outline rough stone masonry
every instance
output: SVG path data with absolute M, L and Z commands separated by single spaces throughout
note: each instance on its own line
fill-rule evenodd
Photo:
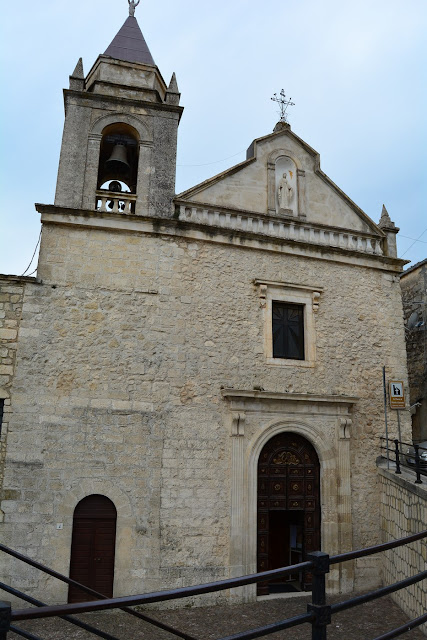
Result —
M 1 538 L 5 543 L 66 574 L 93 567 L 83 580 L 106 580 L 115 596 L 193 584 L 256 571 L 261 546 L 271 567 L 277 562 L 272 537 L 273 510 L 280 511 L 289 554 L 293 552 L 289 535 L 302 536 L 296 550 L 304 556 L 314 542 L 332 554 L 380 542 L 380 486 L 375 462 L 383 429 L 382 369 L 407 383 L 405 343 L 399 277 L 404 263 L 395 256 L 396 229 L 389 219 L 378 226 L 321 171 L 319 155 L 284 124 L 249 146 L 247 161 L 175 197 L 174 190 L 177 127 L 182 110 L 175 76 L 168 87 L 151 59 L 133 58 L 132 49 L 123 58 L 101 55 L 85 79 L 79 63 L 65 94 L 66 116 L 55 205 L 37 205 L 43 225 L 37 279 L 1 277 L 1 396 L 6 402 L 1 440 L 2 464 Z M 269 487 L 270 529 L 262 533 L 259 522 L 258 463 L 267 443 L 279 433 L 289 434 L 289 450 L 277 452 L 271 463 L 282 479 Z M 52 601 L 67 600 L 66 589 L 11 560 L 1 564 L 1 580 Z M 328 589 L 336 593 L 379 584 L 379 560 L 371 558 L 331 569 Z M 271 318 L 276 308 L 290 315 L 279 334 L 285 343 L 298 338 L 298 357 L 286 352 L 278 358 Z M 102 539 L 102 552 L 92 554 L 84 539 L 99 543 L 99 515 L 108 503 L 116 513 L 111 535 Z M 319 485 L 306 479 L 313 470 L 291 442 L 294 433 L 317 452 Z M 117 36 L 122 40 L 132 28 L 132 46 L 143 49 L 135 18 L 130 17 Z M 117 145 L 129 145 L 128 161 L 117 168 L 106 164 Z M 285 211 L 277 199 L 279 180 L 286 169 L 291 190 Z M 82 524 L 78 507 L 88 498 L 98 510 Z M 253 586 L 230 595 L 237 600 L 256 598 Z M 410 438 L 410 418 L 402 414 L 402 436 Z M 122 192 L 110 183 L 120 169 Z M 390 436 L 398 431 L 394 416 L 390 417 Z M 320 515 L 315 528 L 310 528 L 315 507 Z M 293 325 L 292 313 L 301 319 Z

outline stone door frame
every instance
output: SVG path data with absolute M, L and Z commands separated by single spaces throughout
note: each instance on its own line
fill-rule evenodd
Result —
M 257 548 L 257 470 L 259 456 L 264 445 L 274 436 L 283 432 L 291 432 L 303 436 L 314 446 L 320 462 L 321 530 L 322 549 L 332 555 L 352 550 L 351 482 L 350 467 L 350 444 L 351 410 L 358 400 L 358 397 L 266 392 L 247 390 L 223 389 L 222 396 L 228 402 L 232 441 L 230 563 L 230 576 L 235 577 L 256 572 Z M 354 584 L 354 572 L 352 562 L 333 566 L 328 576 L 328 588 L 331 593 L 351 592 Z M 232 597 L 248 601 L 256 599 L 256 585 L 249 586 L 232 591 Z
M 70 555 L 70 569 L 69 574 L 71 578 L 109 597 L 113 597 L 113 591 L 115 568 L 115 555 L 117 524 L 117 510 L 113 502 L 107 497 L 101 494 L 92 494 L 87 496 L 77 504 L 73 514 L 72 541 Z M 68 596 L 68 603 L 72 603 L 90 600 L 92 598 L 72 585 L 69 585 Z M 81 549 L 82 545 L 88 553 L 89 559 L 85 564 L 88 569 L 87 580 L 82 579 L 80 567 L 81 563 Z M 101 558 L 94 558 L 98 553 L 102 555 L 103 564 L 101 568 L 107 567 L 110 573 L 99 585 L 99 573 L 98 569 Z M 100 527 L 108 532 L 111 542 L 105 553 L 105 546 L 102 544 L 102 552 L 99 543 L 99 539 L 102 535 Z M 90 541 L 89 545 L 83 540 L 89 536 Z M 82 523 L 85 529 L 82 534 Z

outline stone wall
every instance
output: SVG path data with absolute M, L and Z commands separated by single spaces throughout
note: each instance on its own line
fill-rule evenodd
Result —
M 15 368 L 17 347 L 18 330 L 21 318 L 24 290 L 26 282 L 33 282 L 35 278 L 26 278 L 11 276 L 0 276 L 0 400 L 4 400 L 4 408 L 0 439 L 0 494 L 1 498 L 10 497 L 14 494 L 3 493 L 3 485 L 4 465 L 8 428 L 11 412 L 11 390 Z M 3 514 L 0 510 L 0 522 Z
M 408 374 L 410 394 L 410 405 L 417 405 L 413 409 L 413 437 L 416 442 L 427 440 L 427 261 L 424 261 L 406 271 L 401 277 L 401 283 L 405 322 L 416 312 L 419 325 L 407 329 L 406 336 L 408 366 Z
M 307 438 L 328 444 L 322 475 L 322 540 L 335 539 L 337 548 L 324 551 L 347 551 L 352 542 L 356 549 L 379 541 L 379 492 L 375 461 L 378 438 L 383 432 L 382 367 L 386 353 L 386 365 L 400 378 L 407 379 L 399 281 L 387 264 L 378 259 L 376 268 L 334 262 L 327 254 L 315 258 L 287 254 L 269 244 L 259 249 L 239 245 L 239 238 L 216 243 L 213 235 L 197 230 L 198 239 L 187 238 L 180 222 L 173 236 L 159 233 L 154 223 L 150 233 L 116 232 L 100 229 L 44 224 L 39 274 L 44 284 L 26 286 L 19 341 L 5 489 L 19 492 L 19 499 L 3 500 L 5 541 L 60 571 L 68 573 L 74 507 L 84 496 L 100 492 L 113 500 L 118 512 L 115 595 L 216 580 L 230 575 L 230 533 L 232 478 L 232 415 L 220 387 L 305 395 L 358 397 L 348 430 L 349 468 L 352 472 L 348 510 L 354 517 L 349 539 L 338 536 L 341 515 L 330 500 L 341 480 L 334 467 L 339 456 L 337 419 L 333 411 L 329 417 L 308 411 L 296 417 L 283 406 L 248 414 L 242 445 L 242 460 L 248 461 L 263 433 L 272 428 L 305 433 Z M 265 318 L 256 280 L 296 282 L 322 291 L 315 320 L 316 357 L 312 367 L 268 363 L 264 346 Z M 378 584 L 378 563 L 373 559 L 358 561 L 356 586 Z M 38 587 L 36 575 L 10 567 L 16 587 L 28 590 Z M 45 597 L 62 601 L 67 594 L 48 580 Z M 237 479 L 243 503 L 249 501 L 244 474 Z M 242 524 L 239 546 L 244 546 L 247 523 Z M 403 415 L 403 432 L 408 438 L 409 420 Z M 249 559 L 243 570 L 254 568 L 255 556 Z M 397 432 L 393 421 L 389 433 Z
M 416 473 L 403 469 L 402 475 L 396 475 L 385 468 L 379 467 L 379 473 L 381 488 L 381 525 L 383 542 L 402 538 L 425 530 L 427 521 L 427 489 L 425 484 L 419 485 L 414 483 Z M 427 550 L 426 539 L 385 552 L 381 554 L 383 561 L 383 579 L 384 585 L 392 584 L 426 570 L 427 564 Z M 395 601 L 411 619 L 427 613 L 427 595 L 426 580 L 401 590 L 391 596 Z M 427 636 L 427 623 L 421 627 Z

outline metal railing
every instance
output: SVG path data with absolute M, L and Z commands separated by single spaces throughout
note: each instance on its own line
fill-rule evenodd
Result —
M 152 603 L 163 602 L 240 587 L 289 575 L 296 572 L 309 569 L 313 575 L 312 602 L 307 605 L 308 612 L 251 630 L 225 637 L 218 640 L 249 640 L 304 624 L 311 624 L 312 632 L 312 640 L 326 640 L 328 627 L 334 614 L 383 597 L 426 579 L 427 570 L 393 584 L 341 602 L 329 605 L 326 601 L 326 576 L 332 565 L 372 555 L 427 538 L 427 529 L 415 535 L 363 549 L 332 556 L 320 551 L 309 553 L 305 562 L 283 568 L 206 584 L 139 595 L 116 598 L 108 598 L 85 586 L 58 573 L 7 547 L 0 545 L 0 550 L 62 581 L 96 597 L 96 601 L 49 606 L 10 587 L 0 583 L 0 588 L 36 606 L 36 608 L 12 610 L 10 603 L 0 602 L 0 640 L 6 640 L 9 631 L 32 640 L 42 639 L 16 626 L 15 622 L 36 619 L 58 617 L 83 628 L 96 636 L 114 640 L 118 639 L 75 618 L 71 615 L 106 610 L 119 609 L 186 640 L 195 640 L 192 636 L 162 623 L 130 607 Z M 385 640 L 397 637 L 427 622 L 427 613 L 399 627 L 372 640 Z
M 416 476 L 415 484 L 423 484 L 422 475 L 427 475 L 427 463 L 421 457 L 421 452 L 426 452 L 427 449 L 419 445 L 400 441 L 397 439 L 393 440 L 393 447 L 387 444 L 387 439 L 381 436 L 381 449 L 383 457 L 389 462 L 390 460 L 395 463 L 395 474 L 401 475 L 401 467 L 403 466 L 414 471 Z

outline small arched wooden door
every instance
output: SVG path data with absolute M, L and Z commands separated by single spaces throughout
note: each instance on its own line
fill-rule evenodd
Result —
M 258 500 L 257 561 L 258 571 L 264 571 L 291 565 L 304 561 L 308 552 L 320 550 L 320 466 L 317 454 L 313 446 L 302 436 L 292 433 L 281 433 L 269 440 L 263 448 L 258 461 Z M 260 584 L 258 588 L 258 594 L 263 595 L 273 592 L 311 589 L 312 575 L 306 571 L 277 580 Z
M 117 512 L 114 504 L 107 497 L 100 495 L 91 495 L 80 501 L 77 505 L 74 512 L 71 553 L 70 568 L 70 578 L 87 586 L 108 597 L 113 597 L 115 545 Z M 79 602 L 93 600 L 93 597 L 70 585 L 68 597 L 68 602 Z

